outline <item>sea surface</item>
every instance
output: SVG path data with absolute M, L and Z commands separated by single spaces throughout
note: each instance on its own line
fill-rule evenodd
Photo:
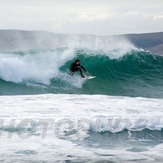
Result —
M 0 52 L 0 145 L 0 162 L 61 162 L 65 163 L 74 162 L 103 162 L 114 163 L 118 162 L 127 163 L 134 162 L 138 163 L 155 162 L 163 162 L 163 61 L 163 57 L 151 53 L 137 48 L 129 42 L 121 43 L 116 41 L 103 43 L 98 40 L 94 46 L 88 46 L 87 43 L 76 46 L 62 47 L 51 49 L 35 49 L 31 50 L 6 53 Z M 91 80 L 82 79 L 78 72 L 73 76 L 69 76 L 69 70 L 70 64 L 78 57 L 91 75 L 96 76 L 96 78 Z

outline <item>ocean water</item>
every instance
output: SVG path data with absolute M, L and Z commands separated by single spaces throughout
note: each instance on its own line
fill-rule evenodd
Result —
M 111 162 L 134 162 L 138 163 L 147 162 L 163 162 L 163 62 L 163 57 L 154 55 L 142 49 L 138 49 L 126 40 L 122 42 L 113 41 L 109 42 L 96 40 L 96 43 L 89 44 L 88 40 L 76 45 L 51 49 L 38 49 L 6 53 L 0 53 L 0 135 L 1 139 L 0 162 Z M 77 72 L 73 77 L 69 75 L 69 66 L 76 58 L 80 58 L 82 63 L 92 75 L 97 77 L 91 80 L 83 80 Z

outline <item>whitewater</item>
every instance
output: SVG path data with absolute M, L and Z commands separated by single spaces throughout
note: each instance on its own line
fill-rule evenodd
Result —
M 163 57 L 155 55 L 147 51 L 137 48 L 125 38 L 121 37 L 115 37 L 76 35 L 61 36 L 57 35 L 57 39 L 54 42 L 55 46 L 50 48 L 36 49 L 0 53 L 0 135 L 1 139 L 0 162 L 89 162 L 163 162 L 163 91 Z M 69 69 L 70 65 L 76 58 L 80 58 L 82 64 L 84 65 L 91 75 L 95 75 L 97 78 L 90 80 L 83 80 L 77 72 L 73 77 L 69 75 Z

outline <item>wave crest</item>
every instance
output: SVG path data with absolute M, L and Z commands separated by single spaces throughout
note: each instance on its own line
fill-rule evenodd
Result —
M 9 89 L 3 92 L 7 91 L 7 94 L 10 94 L 8 90 L 14 88 L 16 83 L 18 87 L 21 83 L 21 90 L 23 84 L 23 90 L 17 91 L 15 92 L 24 92 L 24 90 L 28 89 L 28 92 L 38 93 L 73 93 L 96 94 L 121 95 L 134 96 L 157 97 L 163 97 L 163 89 L 162 85 L 163 77 L 163 58 L 159 56 L 155 56 L 148 52 L 143 51 L 133 50 L 120 57 L 116 58 L 113 51 L 106 52 L 99 50 L 94 51 L 87 49 L 78 49 L 58 48 L 60 49 L 48 50 L 33 50 L 28 52 L 10 53 L 0 53 L 0 73 L 1 83 L 5 84 Z M 95 75 L 96 79 L 87 81 L 83 81 L 77 73 L 72 77 L 69 74 L 69 69 L 70 65 L 76 57 L 80 58 L 82 63 L 87 69 L 91 75 Z M 32 90 L 34 86 L 35 90 Z

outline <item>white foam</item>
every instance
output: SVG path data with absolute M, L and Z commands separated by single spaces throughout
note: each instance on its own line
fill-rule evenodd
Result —
M 148 150 L 141 152 L 134 152 L 130 151 L 131 145 L 115 148 L 111 147 L 106 148 L 98 147 L 88 147 L 83 144 L 85 137 L 88 136 L 84 131 L 91 128 L 95 131 L 99 132 L 104 131 L 119 132 L 125 128 L 137 130 L 146 127 L 148 127 L 155 130 L 163 128 L 163 99 L 136 98 L 122 97 L 117 97 L 98 95 L 66 95 L 52 95 L 18 96 L 1 96 L 0 101 L 1 106 L 0 109 L 0 122 L 4 122 L 1 126 L 1 145 L 0 156 L 1 160 L 9 161 L 25 161 L 29 160 L 42 162 L 45 161 L 56 162 L 59 160 L 76 160 L 80 159 L 85 161 L 95 160 L 93 161 L 103 160 L 120 161 L 125 162 L 128 160 L 141 159 L 145 162 L 153 162 L 157 159 L 163 159 L 162 155 L 163 145 L 161 144 L 154 147 L 150 146 L 146 147 Z M 44 125 L 44 122 L 50 122 L 51 125 L 47 132 L 42 135 L 41 132 L 37 131 L 26 137 L 26 132 L 20 132 L 22 128 L 26 128 L 28 132 L 31 126 L 33 128 Z M 61 136 L 67 133 L 67 135 L 62 137 L 58 137 L 57 128 L 50 128 L 54 125 L 61 126 L 60 130 L 61 130 L 60 136 Z M 73 127 L 66 126 L 66 122 L 73 122 Z M 29 125 L 23 124 L 25 122 L 36 122 Z M 78 131 L 72 130 L 77 126 Z M 12 131 L 13 128 L 17 128 L 19 130 Z M 45 127 L 40 130 L 46 129 Z M 115 120 L 119 119 L 119 121 Z
M 6 81 L 11 81 L 16 83 L 20 83 L 26 81 L 32 81 L 40 83 L 49 84 L 51 79 L 58 75 L 59 71 L 59 67 L 65 63 L 68 59 L 73 58 L 74 54 L 72 51 L 68 50 L 63 51 L 61 54 L 61 52 L 46 50 L 48 51 L 43 51 L 39 53 L 33 53 L 35 54 L 29 53 L 24 54 L 26 55 L 12 54 L 5 54 L 1 53 L 0 58 L 0 78 Z
M 33 118 L 37 120 L 41 118 L 45 119 L 52 118 L 58 121 L 67 118 L 75 123 L 75 125 L 80 121 L 86 121 L 87 125 L 87 130 L 97 131 L 98 132 L 105 131 L 118 132 L 122 131 L 126 129 L 133 131 L 137 131 L 142 130 L 145 128 L 153 130 L 159 130 L 163 128 L 163 112 L 162 114 L 163 106 L 163 99 L 134 98 L 124 97 L 117 97 L 98 95 L 39 95 L 35 96 L 29 96 L 1 97 L 1 106 L 4 108 L 0 110 L 0 115 L 5 117 L 9 116 L 10 111 L 14 110 L 11 116 L 18 119 Z

